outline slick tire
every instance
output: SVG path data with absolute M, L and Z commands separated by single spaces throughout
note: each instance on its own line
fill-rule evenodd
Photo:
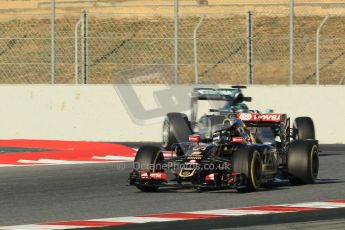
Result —
M 315 139 L 315 131 L 314 124 L 313 120 L 309 117 L 297 117 L 294 122 L 293 125 L 293 136 L 295 140 L 302 140 L 311 139 Z
M 291 143 L 288 154 L 287 169 L 288 167 L 289 180 L 291 184 L 296 185 L 309 184 L 313 184 L 317 178 L 319 167 L 319 155 L 318 157 L 319 150 L 316 141 L 310 140 L 296 140 Z
M 163 153 L 162 152 L 160 148 L 155 146 L 142 146 L 138 151 L 135 158 L 134 163 L 134 170 L 137 171 L 156 172 L 160 171 L 164 171 L 161 164 L 164 159 Z M 137 185 L 138 189 L 144 192 L 152 192 L 157 191 L 159 187 L 157 186 L 147 185 Z
M 192 131 L 188 118 L 185 114 L 179 113 L 168 113 L 163 123 L 163 133 L 162 131 L 163 147 L 167 150 L 171 150 L 172 145 L 176 143 L 183 142 L 188 142 L 189 138 L 189 135 L 192 135 Z
M 256 150 L 253 148 L 247 147 L 237 150 L 234 154 L 232 159 L 233 171 L 234 172 L 244 174 L 246 178 L 247 182 L 246 185 L 248 186 L 245 188 L 238 188 L 237 190 L 240 192 L 247 192 L 254 191 L 258 190 L 261 186 L 262 182 L 262 161 L 260 153 Z

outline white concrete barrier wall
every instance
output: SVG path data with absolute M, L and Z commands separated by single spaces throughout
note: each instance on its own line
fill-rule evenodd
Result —
M 89 85 L 1 85 L 0 90 L 1 117 L 0 134 L 0 139 L 44 139 L 67 140 L 104 141 L 115 141 L 119 142 L 134 141 L 161 141 L 162 120 L 166 112 L 184 112 L 189 113 L 190 101 L 188 94 L 195 86 L 182 86 L 168 87 L 163 85 L 137 86 Z M 292 87 L 284 86 L 254 86 L 244 90 L 246 96 L 253 96 L 253 102 L 247 104 L 252 108 L 263 110 L 271 107 L 276 112 L 286 113 L 293 118 L 297 116 L 309 116 L 313 118 L 316 126 L 317 137 L 321 143 L 345 143 L 344 121 L 345 117 L 345 88 L 340 86 L 296 86 Z M 203 104 L 200 109 L 206 111 L 208 105 Z

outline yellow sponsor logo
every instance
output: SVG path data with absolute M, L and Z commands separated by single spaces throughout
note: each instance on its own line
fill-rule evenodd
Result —
M 202 158 L 202 156 L 191 156 L 186 159 L 190 160 L 201 160 Z
M 199 155 L 203 153 L 200 151 L 195 151 L 191 153 L 193 154 L 191 155 Z
M 195 171 L 195 168 L 193 171 L 187 170 L 181 170 L 179 176 L 182 177 L 190 177 L 194 175 Z

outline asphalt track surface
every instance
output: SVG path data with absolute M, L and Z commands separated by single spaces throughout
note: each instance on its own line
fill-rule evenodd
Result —
M 28 224 L 57 221 L 91 219 L 174 212 L 204 210 L 263 205 L 280 204 L 327 200 L 344 199 L 345 183 L 345 145 L 321 145 L 319 178 L 315 185 L 291 186 L 286 183 L 281 183 L 271 188 L 267 188 L 257 192 L 241 194 L 230 190 L 226 190 L 200 193 L 193 190 L 169 190 L 163 189 L 155 193 L 141 193 L 135 187 L 129 186 L 127 181 L 131 163 L 117 164 L 112 163 L 96 164 L 19 167 L 0 168 L 0 226 Z

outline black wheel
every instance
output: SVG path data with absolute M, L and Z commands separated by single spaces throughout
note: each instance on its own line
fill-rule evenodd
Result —
M 317 177 L 319 168 L 319 157 L 318 155 L 319 151 L 318 146 L 315 141 L 309 140 L 296 140 L 291 143 L 288 154 L 288 160 L 287 164 L 290 183 L 293 184 L 310 184 L 314 183 Z
M 137 171 L 155 172 L 164 171 L 161 166 L 162 162 L 164 159 L 164 157 L 162 153 L 160 148 L 155 146 L 142 146 L 138 151 L 135 158 L 134 163 L 135 166 L 134 170 Z M 158 186 L 146 185 L 137 185 L 137 188 L 142 191 L 146 192 L 150 192 L 157 191 L 159 187 Z
M 293 133 L 294 139 L 298 140 L 315 139 L 315 130 L 313 120 L 309 117 L 297 117 L 294 122 L 293 127 L 294 132 Z
M 255 191 L 259 189 L 261 185 L 262 181 L 262 162 L 261 157 L 259 152 L 253 148 L 247 147 L 246 148 L 240 149 L 235 152 L 232 159 L 233 171 L 237 173 L 241 173 L 245 175 L 247 180 L 247 186 L 246 188 L 242 188 L 236 189 L 240 192 L 251 191 Z
M 168 150 L 170 150 L 172 145 L 175 143 L 183 142 L 187 142 L 189 138 L 189 136 L 193 133 L 186 115 L 181 113 L 169 113 L 165 119 L 163 125 L 163 131 L 162 135 L 163 139 L 163 147 Z

